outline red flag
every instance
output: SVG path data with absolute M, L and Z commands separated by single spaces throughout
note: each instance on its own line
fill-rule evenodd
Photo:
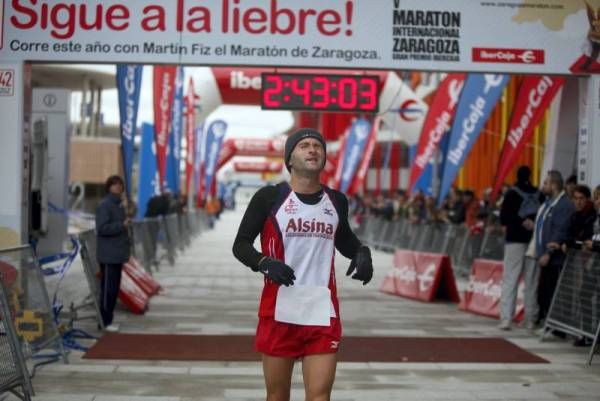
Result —
M 195 93 L 193 80 L 190 76 L 187 92 L 185 99 L 186 114 L 185 115 L 186 127 L 185 125 L 186 133 L 187 150 L 186 165 L 186 194 L 190 194 L 190 189 L 191 181 L 194 175 L 194 160 L 196 151 L 195 134 L 195 107 L 196 103 L 199 98 Z
M 174 95 L 174 89 L 177 66 L 154 66 L 153 73 L 154 124 L 157 164 L 161 191 L 164 185 L 166 169 L 166 156 L 170 127 L 171 113 Z
M 411 168 L 408 190 L 410 192 L 425 168 L 435 153 L 443 137 L 450 129 L 460 94 L 466 78 L 466 74 L 462 73 L 454 73 L 448 75 L 441 83 L 436 93 L 425 120 L 419 141 L 414 161 Z
M 493 192 L 490 198 L 495 199 L 507 175 L 533 133 L 534 129 L 541 119 L 544 113 L 549 106 L 554 97 L 565 81 L 565 77 L 549 76 L 545 75 L 543 76 L 527 76 L 523 81 L 520 87 L 508 129 L 508 133 L 503 147 L 500 159 Z
M 357 171 L 348 191 L 348 196 L 352 195 L 357 192 L 363 187 L 365 179 L 371 160 L 375 146 L 378 131 L 382 121 L 381 117 L 377 116 L 373 122 L 369 135 L 363 156 Z

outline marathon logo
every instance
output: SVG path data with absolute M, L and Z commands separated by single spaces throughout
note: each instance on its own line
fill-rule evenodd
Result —
M 538 49 L 522 49 L 500 48 L 472 48 L 472 62 L 499 63 L 528 64 L 545 64 L 545 54 L 544 50 Z

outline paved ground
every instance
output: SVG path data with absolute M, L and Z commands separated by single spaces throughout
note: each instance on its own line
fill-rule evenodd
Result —
M 333 393 L 333 400 L 385 401 L 400 400 L 600 400 L 600 356 L 591 367 L 586 366 L 588 348 L 576 348 L 564 340 L 539 341 L 520 328 L 507 333 L 496 329 L 497 321 L 460 312 L 455 305 L 440 303 L 428 304 L 410 301 L 380 293 L 378 288 L 392 261 L 391 254 L 374 252 L 375 276 L 373 283 L 366 287 L 343 276 L 348 262 L 338 255 L 338 281 L 345 335 L 390 336 L 504 336 L 516 344 L 549 360 L 550 364 L 340 363 Z M 131 315 L 122 309 L 117 316 L 123 332 L 207 334 L 250 334 L 254 332 L 261 279 L 234 259 L 230 249 L 242 213 L 230 212 L 223 215 L 215 230 L 204 233 L 179 257 L 174 268 L 164 265 L 156 275 L 165 291 L 152 299 L 148 313 L 142 316 Z M 53 364 L 38 370 L 33 382 L 38 401 L 177 401 L 256 400 L 265 399 L 260 363 L 243 363 L 104 360 L 84 360 L 79 352 L 71 352 L 69 365 Z M 76 263 L 61 286 L 60 296 L 65 300 L 82 297 L 86 290 L 80 265 Z M 292 400 L 304 400 L 300 371 L 298 365 L 294 376 Z M 97 333 L 91 323 L 77 325 Z M 1 401 L 16 400 L 13 396 L 0 395 Z

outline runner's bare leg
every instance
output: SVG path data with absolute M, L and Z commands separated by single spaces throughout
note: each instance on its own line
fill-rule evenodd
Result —
M 275 357 L 263 354 L 263 370 L 267 393 L 267 401 L 289 401 L 290 397 L 291 381 L 294 363 L 294 359 Z
M 331 353 L 329 354 L 319 354 L 304 356 L 302 364 L 303 375 L 306 397 L 306 401 L 329 401 L 335 377 L 337 360 L 337 353 Z

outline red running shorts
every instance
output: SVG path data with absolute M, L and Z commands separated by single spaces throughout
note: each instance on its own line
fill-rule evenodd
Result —
M 342 332 L 340 319 L 336 318 L 330 318 L 330 326 L 308 326 L 298 325 L 280 322 L 275 321 L 273 317 L 260 317 L 257 329 L 255 344 L 255 350 L 261 353 L 271 356 L 296 359 L 308 355 L 330 353 L 336 353 L 339 347 Z

